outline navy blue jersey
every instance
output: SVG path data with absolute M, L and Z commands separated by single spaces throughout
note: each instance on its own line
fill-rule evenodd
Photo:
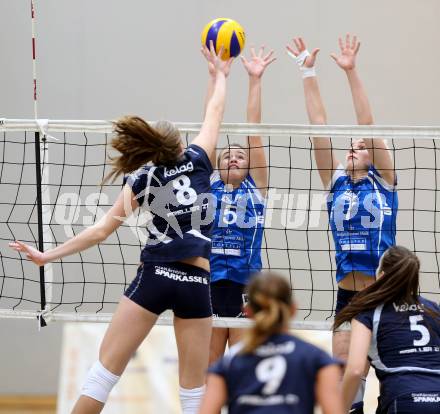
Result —
M 247 284 L 250 275 L 260 271 L 262 266 L 261 259 L 261 246 L 263 233 L 265 200 L 249 174 L 237 189 L 231 189 L 222 181 L 218 172 L 213 172 L 211 179 L 211 189 L 217 200 L 217 205 L 212 240 L 212 252 L 210 261 L 212 282 L 223 280 L 231 280 L 238 283 Z
M 341 281 L 347 274 L 353 271 L 358 271 L 374 277 L 380 258 L 386 249 L 396 244 L 396 220 L 398 208 L 398 200 L 396 187 L 387 183 L 373 165 L 370 165 L 367 176 L 359 181 L 353 182 L 351 178 L 346 172 L 343 166 L 339 165 L 333 176 L 327 203 L 330 224 L 335 245 L 337 270 L 336 275 L 337 282 Z
M 285 334 L 278 334 L 271 337 L 251 354 L 240 354 L 241 343 L 237 344 L 220 360 L 210 367 L 209 372 L 222 376 L 227 384 L 229 414 L 313 414 L 315 403 L 315 383 L 318 372 L 321 368 L 338 363 L 320 349 L 291 335 Z
M 141 253 L 141 262 L 170 262 L 194 256 L 199 256 L 209 259 L 211 247 L 211 235 L 213 216 L 213 211 L 215 207 L 210 189 L 210 176 L 212 169 L 210 161 L 205 151 L 199 146 L 193 144 L 188 146 L 180 160 L 172 167 L 145 165 L 127 177 L 124 181 L 130 185 L 140 205 L 151 213 L 151 218 L 146 224 L 148 232 L 148 238 L 146 244 Z
M 427 315 L 424 309 L 429 307 L 439 313 L 440 309 L 438 305 L 424 298 L 420 297 L 421 306 L 404 304 L 398 305 L 394 303 L 379 306 L 373 310 L 363 312 L 354 318 L 360 322 L 372 331 L 372 340 L 369 352 L 369 359 L 374 367 L 381 386 L 381 406 L 385 407 L 399 395 L 432 391 L 440 391 L 440 322 Z

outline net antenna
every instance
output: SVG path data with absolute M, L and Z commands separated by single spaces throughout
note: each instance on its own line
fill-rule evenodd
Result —
M 38 119 L 38 100 L 37 77 L 36 31 L 36 12 L 34 0 L 30 0 L 31 5 L 32 49 L 33 96 L 34 108 L 34 118 L 40 130 L 34 132 L 35 146 L 35 160 L 36 188 L 37 198 L 36 203 L 38 218 L 38 249 L 43 252 L 52 246 L 52 237 L 49 225 L 51 218 L 49 176 L 49 153 L 47 143 L 47 136 L 45 130 L 48 121 Z M 46 322 L 44 316 L 45 312 L 50 312 L 50 305 L 51 301 L 53 276 L 51 262 L 39 268 L 41 305 L 40 311 L 37 316 L 39 323 L 39 327 L 45 326 Z
M 101 186 L 102 179 L 108 171 L 107 152 L 112 123 L 107 121 L 24 120 L 2 119 L 0 123 L 0 155 L 0 272 L 0 317 L 29 318 L 50 321 L 89 321 L 108 322 L 126 287 L 135 276 L 141 248 L 147 236 L 146 213 L 140 210 L 103 243 L 82 253 L 45 266 L 44 272 L 8 247 L 7 243 L 14 239 L 37 244 L 42 251 L 54 247 L 98 220 L 113 203 L 121 189 L 122 180 Z M 397 227 L 397 242 L 415 251 L 421 259 L 421 293 L 438 302 L 440 297 L 438 228 L 434 227 L 440 213 L 437 206 L 437 183 L 440 127 L 374 126 L 328 126 L 249 124 L 222 124 L 219 147 L 224 149 L 229 143 L 245 141 L 248 135 L 260 135 L 269 161 L 269 183 L 262 256 L 263 268 L 281 273 L 290 281 L 299 310 L 293 327 L 307 329 L 330 329 L 334 314 L 335 284 L 334 246 L 329 231 L 325 195 L 313 157 L 312 137 L 332 137 L 332 144 L 340 160 L 354 139 L 362 137 L 386 138 L 394 159 L 398 179 L 399 209 Z M 199 130 L 201 123 L 175 123 L 189 143 Z M 215 326 L 240 327 L 249 325 L 249 321 L 237 318 L 215 319 Z M 33 133 L 43 136 L 42 143 L 27 140 Z M 172 324 L 171 315 L 160 317 L 161 324 Z M 55 138 L 46 141 L 49 133 Z

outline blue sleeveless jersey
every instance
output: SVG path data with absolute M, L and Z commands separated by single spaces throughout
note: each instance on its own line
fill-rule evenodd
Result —
M 210 261 L 212 282 L 224 279 L 231 280 L 245 285 L 252 274 L 260 271 L 262 266 L 261 259 L 261 247 L 264 224 L 264 216 L 265 200 L 249 174 L 241 184 L 239 188 L 233 189 L 223 183 L 218 172 L 213 172 L 211 179 L 211 190 L 217 201 L 212 239 L 212 248 Z
M 389 247 L 396 244 L 396 219 L 398 208 L 398 201 L 396 185 L 392 186 L 385 181 L 373 165 L 370 166 L 366 177 L 356 182 L 352 181 L 341 164 L 333 175 L 331 186 L 327 201 L 330 225 L 334 241 L 336 254 L 336 278 L 337 282 L 341 281 L 347 274 L 353 271 L 358 271 L 370 276 L 374 276 L 381 256 Z
M 278 334 L 272 336 L 260 346 L 251 354 L 240 354 L 241 343 L 236 345 L 220 360 L 210 367 L 209 372 L 219 375 L 225 380 L 227 388 L 229 414 L 245 414 L 249 413 L 268 414 L 313 414 L 315 402 L 315 385 L 318 372 L 321 368 L 338 363 L 323 351 L 316 347 L 293 336 L 286 334 Z
M 209 259 L 211 247 L 211 237 L 214 205 L 210 187 L 210 175 L 213 170 L 209 159 L 206 153 L 201 147 L 192 144 L 186 149 L 182 158 L 175 165 L 170 167 L 149 165 L 144 166 L 125 178 L 124 182 L 130 185 L 137 199 L 138 203 L 150 213 L 151 217 L 146 223 L 146 228 L 148 232 L 146 244 L 141 253 L 141 262 L 171 262 L 194 256 L 199 256 Z
M 372 340 L 369 351 L 369 358 L 375 370 L 380 383 L 380 406 L 384 408 L 399 395 L 422 393 L 430 391 L 440 391 L 440 322 L 427 315 L 424 309 L 428 308 L 440 312 L 439 306 L 423 297 L 419 297 L 422 306 L 393 303 L 379 306 L 373 310 L 363 312 L 354 318 L 360 322 L 372 331 Z

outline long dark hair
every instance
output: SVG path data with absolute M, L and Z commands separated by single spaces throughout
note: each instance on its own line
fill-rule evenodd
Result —
M 336 315 L 334 323 L 334 330 L 345 322 L 349 322 L 357 315 L 363 311 L 374 309 L 379 305 L 393 302 L 398 305 L 407 304 L 413 304 L 421 306 L 419 299 L 419 278 L 420 262 L 417 256 L 408 249 L 402 246 L 392 246 L 382 256 L 378 272 L 382 274 L 377 281 L 365 289 L 357 293 L 349 304 L 341 312 Z M 438 319 L 438 313 L 427 307 L 423 308 L 427 314 Z
M 291 316 L 292 298 L 291 287 L 285 278 L 275 273 L 271 273 L 267 272 L 254 276 L 247 287 L 248 302 L 247 306 L 252 310 L 255 323 L 252 328 L 247 331 L 244 338 L 244 346 L 241 353 L 251 353 L 268 338 L 273 334 L 282 332 L 288 325 Z
M 114 123 L 114 127 L 115 137 L 112 139 L 111 146 L 121 154 L 113 158 L 109 157 L 112 168 L 111 172 L 106 176 L 103 182 L 110 180 L 114 181 L 121 174 L 131 173 L 150 161 L 157 165 L 171 165 L 177 162 L 181 151 L 181 140 L 180 133 L 171 122 L 165 121 L 159 121 L 155 123 L 153 127 L 141 118 L 136 116 L 125 116 Z

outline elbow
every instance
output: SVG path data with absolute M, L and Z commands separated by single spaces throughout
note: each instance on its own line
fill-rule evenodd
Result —
M 98 227 L 92 227 L 91 229 L 91 233 L 94 244 L 98 244 L 104 241 L 108 236 L 107 231 L 106 233 L 105 229 Z
M 365 367 L 363 366 L 348 366 L 346 369 L 346 376 L 353 380 L 361 379 L 364 375 Z
M 320 118 L 315 118 L 310 120 L 310 123 L 313 125 L 326 125 L 327 123 L 327 119 L 323 117 L 318 117 Z
M 359 120 L 359 125 L 373 125 L 374 123 L 374 121 L 372 117 L 367 117 Z

